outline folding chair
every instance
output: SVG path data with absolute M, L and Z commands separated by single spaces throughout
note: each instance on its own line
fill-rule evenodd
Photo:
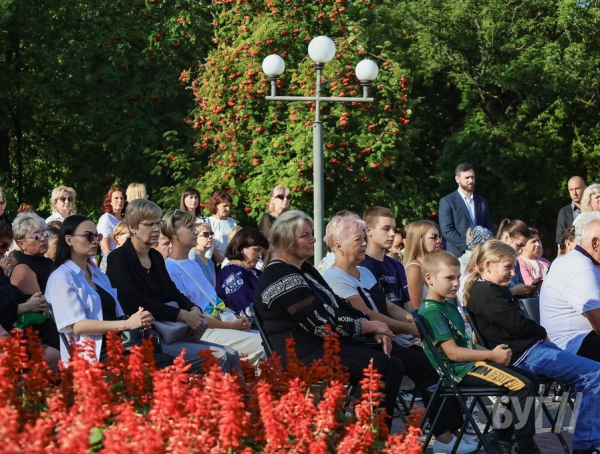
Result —
M 69 354 L 70 350 L 69 347 L 70 347 L 67 336 L 63 333 L 59 331 L 59 336 L 61 340 L 65 347 L 67 354 L 71 355 Z M 52 320 L 56 326 L 55 316 L 53 310 L 52 304 L 48 303 L 47 306 L 48 311 L 51 316 Z
M 549 378 L 542 376 L 537 376 L 540 383 L 544 388 L 541 398 L 541 408 L 551 425 L 551 432 L 556 435 L 566 454 L 569 454 L 570 450 L 561 432 L 562 423 L 566 409 L 566 405 L 572 390 L 571 387 L 566 387 L 567 392 L 565 397 L 559 406 L 556 415 L 552 417 L 552 414 L 544 401 L 549 395 L 550 390 L 555 381 Z M 464 313 L 477 340 L 477 343 L 483 347 L 489 349 L 489 346 L 484 338 L 480 333 L 477 323 L 469 311 L 467 307 L 464 307 Z M 529 298 L 529 300 L 537 300 L 538 316 L 539 314 L 539 298 Z M 527 311 L 523 309 L 526 315 L 527 317 Z
M 423 318 L 416 311 L 412 311 L 414 320 L 423 340 L 434 355 L 435 361 L 443 373 L 433 392 L 430 403 L 427 408 L 421 423 L 421 429 L 428 418 L 431 419 L 432 403 L 439 399 L 443 399 L 438 411 L 431 424 L 431 429 L 422 446 L 424 452 L 430 441 L 444 406 L 449 399 L 456 399 L 466 417 L 460 434 L 454 448 L 456 448 L 464 433 L 467 423 L 471 424 L 479 440 L 478 451 L 482 444 L 487 453 L 495 451 L 488 438 L 482 435 L 490 429 L 492 418 L 490 414 L 482 400 L 483 397 L 495 396 L 502 397 L 510 392 L 505 388 L 491 385 L 479 387 L 465 386 L 456 383 L 442 361 L 438 351 L 424 325 Z M 482 433 L 473 417 L 472 412 L 477 403 L 487 416 L 488 422 L 485 429 Z M 469 397 L 473 397 L 471 404 L 467 407 L 467 401 Z
M 540 301 L 539 297 L 532 297 L 528 298 L 519 299 L 519 306 L 524 312 L 527 317 L 532 320 L 539 324 L 540 324 Z
M 249 307 L 250 314 L 256 324 L 257 327 L 261 336 L 262 342 L 263 347 L 267 356 L 272 357 L 274 351 L 268 339 L 268 337 L 264 329 L 263 322 L 256 310 L 255 305 L 251 304 Z

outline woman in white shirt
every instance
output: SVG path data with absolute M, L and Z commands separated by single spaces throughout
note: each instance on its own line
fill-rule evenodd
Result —
M 233 200 L 230 194 L 226 191 L 222 190 L 217 190 L 213 195 L 209 203 L 209 210 L 213 215 L 208 218 L 208 220 L 214 233 L 213 250 L 207 253 L 208 258 L 213 257 L 217 264 L 221 264 L 225 257 L 225 252 L 229 243 L 228 238 L 228 234 L 232 228 L 237 225 L 236 221 L 229 217 L 230 210 Z
M 105 336 L 108 332 L 150 328 L 153 320 L 151 313 L 141 308 L 128 319 L 122 320 L 123 311 L 117 297 L 117 292 L 111 285 L 107 276 L 103 274 L 90 258 L 95 257 L 102 235 L 97 233 L 95 224 L 83 215 L 72 215 L 63 222 L 58 240 L 55 264 L 56 268 L 48 280 L 45 295 L 47 300 L 52 306 L 58 330 L 66 335 L 71 342 L 78 344 L 90 338 L 95 344 L 95 359 L 102 362 L 106 360 L 106 345 Z M 155 353 L 156 367 L 165 367 L 172 364 L 173 357 L 160 353 Z M 64 362 L 70 358 L 65 345 L 61 345 L 61 356 Z
M 100 245 L 103 257 L 116 248 L 116 246 L 111 239 L 114 229 L 119 223 L 124 221 L 124 215 L 127 204 L 124 190 L 118 187 L 111 187 L 105 198 L 103 207 L 104 213 L 100 218 L 98 222 L 98 231 L 103 237 Z
M 175 210 L 163 215 L 164 224 L 162 228 L 162 233 L 171 240 L 172 248 L 170 256 L 165 262 L 168 273 L 178 289 L 202 310 L 203 314 L 214 311 L 214 305 L 219 303 L 215 289 L 207 280 L 198 264 L 188 258 L 190 251 L 196 245 L 198 234 L 196 229 L 194 216 L 189 212 Z M 256 332 L 249 332 L 251 324 L 246 317 L 236 317 L 232 314 L 231 320 L 225 321 L 205 316 L 209 328 L 201 335 L 201 340 L 220 344 L 237 350 L 241 357 L 247 357 L 250 363 L 257 366 L 260 360 L 265 355 L 260 335 Z
M 72 208 L 75 202 L 76 197 L 76 193 L 73 188 L 64 186 L 59 186 L 52 191 L 51 199 L 51 203 L 53 210 L 52 214 L 44 221 L 47 223 L 54 221 L 64 221 L 65 218 L 75 213 L 75 212 Z

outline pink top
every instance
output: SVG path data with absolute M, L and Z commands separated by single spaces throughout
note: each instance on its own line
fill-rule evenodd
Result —
M 550 266 L 550 262 L 544 258 L 537 257 L 534 259 L 528 259 L 520 255 L 518 258 L 521 274 L 523 278 L 525 285 L 531 285 L 534 280 L 541 278 L 545 278 L 546 275 Z

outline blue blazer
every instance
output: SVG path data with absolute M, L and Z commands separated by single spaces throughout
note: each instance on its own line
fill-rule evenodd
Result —
M 439 203 L 439 208 L 438 212 L 441 232 L 446 241 L 446 250 L 459 257 L 463 254 L 466 249 L 466 233 L 469 228 L 474 226 L 465 203 L 461 196 L 457 190 L 441 199 Z M 493 231 L 493 227 L 489 210 L 488 204 L 486 199 L 474 193 L 475 220 L 476 224 Z

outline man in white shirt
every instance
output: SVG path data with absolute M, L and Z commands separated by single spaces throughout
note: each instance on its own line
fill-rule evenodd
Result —
M 486 199 L 474 193 L 475 185 L 475 173 L 473 167 L 469 164 L 464 163 L 457 166 L 455 173 L 455 180 L 458 185 L 458 190 L 442 198 L 439 203 L 439 220 L 441 232 L 446 241 L 445 249 L 459 258 L 466 250 L 466 233 L 469 228 L 479 225 L 493 231 L 493 227 L 487 201 Z
M 578 215 L 580 219 L 576 226 L 576 240 L 578 244 L 573 251 L 555 261 L 552 265 L 543 283 L 540 296 L 540 305 L 541 325 L 546 328 L 550 340 L 564 350 L 600 362 L 600 212 L 591 212 Z

